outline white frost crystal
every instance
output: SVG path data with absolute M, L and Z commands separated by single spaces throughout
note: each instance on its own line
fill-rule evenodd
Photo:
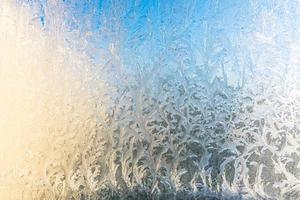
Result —
M 50 1 L 4 0 L 0 7 L 0 199 L 204 199 L 300 199 L 300 193 L 300 2 L 296 0 L 275 1 L 263 0 L 228 1 L 215 0 L 161 1 L 156 0 L 146 1 L 98 1 L 54 0 Z

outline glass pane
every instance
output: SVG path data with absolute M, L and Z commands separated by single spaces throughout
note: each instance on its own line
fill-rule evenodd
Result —
M 275 1 L 271 0 L 185 0 L 81 0 L 1 0 L 0 6 L 0 199 L 46 199 L 204 199 L 300 199 L 300 2 L 296 0 Z

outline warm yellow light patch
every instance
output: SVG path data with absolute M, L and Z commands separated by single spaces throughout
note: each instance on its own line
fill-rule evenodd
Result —
M 85 82 L 84 78 L 77 76 L 74 68 L 66 63 L 64 55 L 74 53 L 69 50 L 68 51 L 57 41 L 57 37 L 52 37 L 44 33 L 39 24 L 34 23 L 25 9 L 16 8 L 8 1 L 0 4 L 1 11 L 0 18 L 0 53 L 0 199 L 21 199 L 23 194 L 19 193 L 25 188 L 22 177 L 26 176 L 37 179 L 33 181 L 38 187 L 42 187 L 46 183 L 43 178 L 45 172 L 44 168 L 48 160 L 54 157 L 60 157 L 59 153 L 55 152 L 51 149 L 58 138 L 56 134 L 65 134 L 64 151 L 68 151 L 68 148 L 75 145 L 67 142 L 68 137 L 81 137 L 80 131 L 76 125 L 80 126 L 79 120 L 87 118 L 91 115 L 84 106 L 87 96 L 87 91 L 84 87 Z

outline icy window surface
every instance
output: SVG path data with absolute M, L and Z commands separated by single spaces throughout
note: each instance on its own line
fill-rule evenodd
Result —
M 0 199 L 26 200 L 37 199 L 92 199 L 202 199 L 206 197 L 212 199 L 300 199 L 300 0 L 102 0 L 1 0 L 0 5 Z

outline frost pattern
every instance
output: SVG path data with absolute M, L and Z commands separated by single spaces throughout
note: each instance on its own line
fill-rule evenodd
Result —
M 15 75 L 13 80 L 23 77 L 29 89 L 21 93 L 16 89 L 16 95 L 36 94 L 31 98 L 42 104 L 33 112 L 35 119 L 43 118 L 36 145 L 47 140 L 47 144 L 29 146 L 20 162 L 19 174 L 12 182 L 21 186 L 23 199 L 201 199 L 205 197 L 213 199 L 300 199 L 300 193 L 300 58 L 300 28 L 300 2 L 296 0 L 275 1 L 267 0 L 223 1 L 218 0 L 160 1 L 70 1 L 24 1 L 16 1 L 15 9 L 19 14 L 9 16 L 0 13 L 1 43 L 26 52 L 11 51 L 18 57 L 14 72 L 31 70 L 23 76 Z M 4 74 L 10 75 L 11 68 L 5 68 L 8 60 L 0 63 Z M 34 57 L 34 51 L 37 46 L 42 54 L 38 58 Z M 0 89 L 2 94 L 9 94 L 4 83 Z M 1 47 L 1 60 L 6 57 L 6 50 Z M 9 83 L 11 78 L 2 77 Z M 17 21 L 12 23 L 7 17 Z M 6 8 L 0 6 L 2 13 Z M 21 43 L 12 43 L 16 39 Z

